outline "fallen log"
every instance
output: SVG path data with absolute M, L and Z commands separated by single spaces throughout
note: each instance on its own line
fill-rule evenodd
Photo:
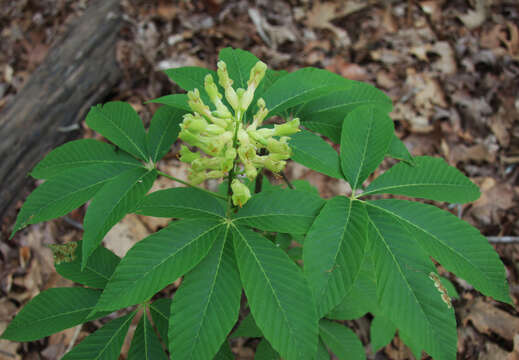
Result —
M 26 194 L 25 188 L 31 182 L 27 174 L 46 153 L 78 133 L 72 129 L 80 129 L 77 125 L 84 117 L 91 106 L 104 100 L 111 90 L 119 81 L 122 75 L 115 58 L 115 48 L 117 36 L 122 22 L 119 0 L 96 0 L 91 2 L 86 12 L 75 21 L 49 51 L 43 62 L 33 73 L 26 84 L 13 100 L 0 114 L 0 219 L 13 211 L 13 205 Z

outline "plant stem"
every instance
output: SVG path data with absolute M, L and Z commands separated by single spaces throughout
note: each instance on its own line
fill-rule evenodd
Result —
M 233 207 L 232 202 L 232 191 L 231 184 L 235 177 L 237 162 L 239 155 L 237 154 L 233 162 L 233 166 L 229 172 L 228 180 L 227 203 L 226 217 L 229 218 Z M 237 138 L 240 125 L 242 120 L 241 119 L 242 115 L 241 112 L 237 112 L 235 116 L 236 116 L 236 126 L 233 139 L 233 148 L 237 150 Z
M 294 188 L 295 190 L 295 188 L 288 179 L 285 173 L 283 172 L 285 171 L 281 171 L 280 173 L 283 179 L 289 188 L 293 190 Z
M 157 170 L 158 174 L 165 177 L 169 179 L 180 183 L 199 190 L 204 192 L 215 197 L 226 200 L 228 198 L 224 196 L 219 194 L 205 189 L 191 184 L 187 182 L 172 176 L 161 171 Z

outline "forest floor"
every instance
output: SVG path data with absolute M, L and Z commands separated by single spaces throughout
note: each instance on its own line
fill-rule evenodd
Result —
M 519 207 L 519 5 L 516 0 L 399 0 L 385 1 L 341 0 L 171 1 L 122 0 L 125 23 L 116 48 L 116 55 L 125 76 L 108 100 L 129 101 L 147 123 L 156 106 L 142 104 L 147 100 L 181 90 L 168 80 L 161 70 L 182 66 L 215 67 L 218 51 L 227 46 L 248 50 L 274 68 L 292 70 L 307 66 L 325 68 L 351 79 L 369 82 L 384 90 L 394 101 L 393 117 L 397 132 L 412 154 L 441 156 L 467 174 L 482 190 L 482 198 L 468 205 L 446 208 L 475 226 L 492 241 L 505 264 L 515 307 L 499 303 L 476 292 L 468 283 L 445 272 L 460 293 L 454 303 L 458 324 L 458 359 L 519 360 Z M 0 1 L 0 109 L 8 105 L 44 58 L 48 50 L 71 21 L 81 15 L 90 2 L 86 0 Z M 0 332 L 22 305 L 39 292 L 50 287 L 72 285 L 56 274 L 48 244 L 79 240 L 84 207 L 64 218 L 31 226 L 9 241 L 5 240 L 14 222 L 12 218 L 1 219 L 2 241 L 0 245 Z M 72 343 L 76 343 L 101 324 L 98 320 L 83 327 L 70 329 L 40 341 L 22 344 L 0 340 L 0 360 L 33 359 L 58 359 Z M 138 240 L 165 225 L 164 220 L 129 215 L 106 236 L 105 245 L 121 256 Z M 348 193 L 347 183 L 325 177 L 292 163 L 287 170 L 290 179 L 307 179 L 326 197 Z M 375 355 L 369 348 L 369 317 L 350 323 L 364 343 L 371 359 L 409 359 L 413 356 L 398 338 Z M 231 344 L 238 359 L 253 359 L 256 340 L 237 339 Z M 160 164 L 161 169 L 181 178 L 186 176 L 185 167 L 172 155 Z M 92 131 L 83 126 L 82 137 L 96 137 Z M 170 182 L 161 180 L 157 186 L 171 186 Z M 130 345 L 127 338 L 122 357 Z

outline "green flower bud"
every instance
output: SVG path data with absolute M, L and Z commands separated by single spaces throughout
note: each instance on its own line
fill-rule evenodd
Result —
M 294 134 L 300 131 L 299 127 L 300 123 L 299 118 L 296 118 L 292 120 L 283 124 L 278 125 L 274 125 L 274 135 L 277 136 L 285 136 Z
M 205 130 L 208 134 L 215 135 L 220 135 L 224 133 L 225 131 L 225 129 L 219 126 L 214 124 L 211 124 L 207 126 Z
M 230 78 L 228 74 L 226 65 L 224 61 L 219 61 L 217 65 L 218 67 L 217 73 L 219 80 L 220 85 L 224 88 L 225 92 L 225 96 L 232 108 L 236 111 L 240 108 L 240 103 L 239 98 L 235 91 L 232 87 L 233 82 Z
M 225 152 L 225 156 L 224 154 L 225 159 L 235 160 L 234 159 L 236 158 L 237 154 L 237 152 L 235 148 L 229 147 Z
M 206 180 L 206 176 L 205 172 L 201 172 L 191 171 L 188 176 L 188 179 L 192 185 L 198 185 Z
M 258 88 L 257 87 L 263 78 L 265 74 L 267 69 L 267 65 L 264 63 L 260 61 L 258 61 L 251 70 L 250 72 L 250 76 L 247 85 L 250 87 Z
M 232 201 L 235 206 L 243 207 L 242 206 L 251 198 L 251 194 L 250 191 L 247 186 L 242 183 L 237 179 L 234 179 L 231 184 L 231 188 L 233 193 L 232 196 Z
M 265 102 L 263 98 L 259 98 L 257 102 L 258 110 L 256 113 L 253 117 L 253 123 L 250 125 L 255 129 L 262 125 L 264 119 L 265 119 L 269 112 L 266 106 Z
M 179 138 L 184 141 L 190 145 L 194 146 L 198 146 L 200 141 L 199 140 L 199 135 L 191 132 L 187 129 L 183 128 L 182 129 L 179 134 Z
M 183 118 L 182 126 L 191 132 L 196 134 L 204 131 L 208 125 L 208 122 L 202 117 L 197 114 L 194 115 L 190 114 L 186 114 Z
M 188 104 L 191 109 L 196 113 L 202 114 L 202 115 L 206 116 L 210 115 L 210 110 L 208 106 L 203 102 L 200 96 L 200 94 L 197 88 L 196 88 L 191 91 L 188 91 L 187 96 L 188 94 Z
M 280 141 L 273 138 L 269 138 L 267 142 L 267 148 L 269 152 L 269 153 L 274 154 L 272 153 L 285 154 L 290 154 L 290 149 L 289 145 L 285 142 Z
M 281 161 L 276 161 L 272 159 L 269 157 L 267 157 L 264 162 L 265 167 L 269 170 L 275 173 L 277 173 L 281 172 L 284 168 L 286 164 L 286 161 L 280 160 Z
M 255 166 L 251 163 L 246 163 L 245 165 L 244 163 L 245 174 L 249 180 L 253 181 L 256 177 L 258 173 L 258 172 Z
M 184 145 L 181 145 L 181 148 L 179 153 L 180 157 L 180 161 L 188 163 L 190 163 L 197 159 L 199 159 L 201 155 L 198 153 L 193 152 L 189 150 L 189 148 Z
M 225 175 L 223 171 L 217 170 L 212 170 L 214 171 L 210 171 L 206 174 L 206 178 L 209 179 L 215 179 L 223 177 Z

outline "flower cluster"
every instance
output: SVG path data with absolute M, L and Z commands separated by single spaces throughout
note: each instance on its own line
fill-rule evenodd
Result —
M 251 70 L 247 89 L 240 88 L 235 90 L 232 86 L 233 82 L 229 76 L 225 62 L 219 60 L 217 73 L 220 86 L 224 89 L 225 98 L 232 111 L 222 101 L 222 96 L 210 73 L 205 78 L 204 89 L 215 109 L 212 109 L 202 101 L 198 88 L 188 92 L 188 103 L 193 112 L 184 116 L 179 137 L 188 144 L 199 149 L 209 156 L 204 156 L 199 152 L 195 152 L 183 145 L 180 151 L 180 160 L 191 164 L 189 180 L 192 184 L 199 184 L 207 179 L 222 178 L 233 169 L 239 174 L 243 174 L 251 181 L 256 178 L 259 169 L 266 168 L 277 174 L 282 170 L 291 154 L 287 136 L 299 132 L 299 119 L 294 119 L 286 123 L 269 128 L 260 128 L 269 111 L 263 99 L 258 99 L 256 103 L 258 109 L 249 125 L 245 126 L 243 119 L 254 98 L 254 94 L 265 74 L 267 67 L 262 61 L 258 62 Z M 242 206 L 251 196 L 249 188 L 237 179 L 231 182 L 232 200 L 235 205 Z

